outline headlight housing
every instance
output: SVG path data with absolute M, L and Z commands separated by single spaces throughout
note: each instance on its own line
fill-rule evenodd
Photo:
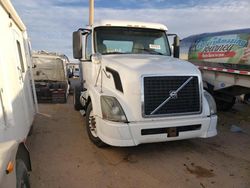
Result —
M 107 96 L 101 96 L 101 103 L 102 113 L 103 119 L 110 120 L 108 121 L 123 122 L 127 122 L 127 119 L 125 114 L 120 104 L 116 98 L 115 97 Z
M 204 93 L 204 95 L 208 102 L 210 110 L 210 115 L 213 115 L 217 113 L 217 110 L 216 103 L 213 97 L 210 93 L 205 90 Z

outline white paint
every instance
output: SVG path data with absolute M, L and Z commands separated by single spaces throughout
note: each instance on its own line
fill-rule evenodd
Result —
M 0 42 L 0 87 L 2 100 L 0 106 L 0 180 L 0 187 L 10 188 L 15 186 L 16 182 L 15 177 L 15 171 L 9 175 L 6 175 L 5 171 L 8 163 L 11 160 L 14 164 L 16 156 L 16 152 L 19 144 L 25 140 L 32 124 L 36 110 L 36 96 L 32 94 L 32 87 L 34 88 L 32 77 L 30 54 L 27 50 L 28 43 L 28 39 L 25 27 L 12 6 L 9 0 L 2 0 L 0 6 Z M 23 61 L 23 65 L 22 67 L 18 49 L 17 41 L 19 42 L 21 50 L 21 54 Z
M 143 54 L 117 54 L 115 55 L 102 55 L 102 64 L 96 64 L 89 61 L 82 61 L 84 86 L 88 90 L 84 93 L 91 98 L 93 108 L 93 112 L 97 121 L 97 135 L 105 142 L 111 145 L 118 146 L 134 146 L 142 143 L 168 141 L 198 137 L 204 138 L 216 135 L 217 116 L 210 117 L 210 111 L 208 103 L 203 94 L 201 74 L 198 68 L 189 62 L 166 56 Z M 144 118 L 142 115 L 142 77 L 146 75 L 165 76 L 196 76 L 199 78 L 200 90 L 202 97 L 202 111 L 200 114 L 192 115 L 172 116 Z M 103 95 L 115 97 L 121 105 L 125 113 L 129 123 L 125 123 L 113 122 L 102 119 L 102 112 L 100 102 L 100 97 Z M 180 136 L 168 139 L 167 134 L 141 136 L 141 129 L 146 128 L 152 128 L 175 127 L 195 124 L 201 124 L 202 126 L 201 130 L 197 131 L 189 131 L 180 133 Z M 108 67 L 117 71 L 120 76 L 123 88 L 123 92 L 118 91 L 115 87 L 113 77 L 108 73 L 109 76 L 104 75 L 99 77 L 95 86 L 95 84 L 100 66 L 104 69 Z M 127 27 L 128 23 L 116 21 L 117 22 L 112 22 L 115 26 L 120 25 Z M 146 28 L 151 27 L 158 28 L 158 24 L 157 26 L 151 24 L 143 23 Z M 95 26 L 106 25 L 101 22 L 103 24 L 95 24 Z M 94 53 L 94 45 L 92 45 L 92 53 Z M 94 44 L 94 40 L 92 40 L 92 44 Z

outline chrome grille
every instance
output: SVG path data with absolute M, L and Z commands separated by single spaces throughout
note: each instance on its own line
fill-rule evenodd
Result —
M 201 101 L 198 77 L 194 76 L 159 76 L 155 77 L 144 77 L 143 80 L 144 94 L 143 115 L 147 117 L 155 116 L 174 115 L 190 114 L 199 113 L 201 110 Z

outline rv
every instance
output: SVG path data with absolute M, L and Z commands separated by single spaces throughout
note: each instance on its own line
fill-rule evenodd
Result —
M 31 165 L 29 152 L 25 143 L 27 136 L 31 129 L 34 118 L 37 111 L 37 106 L 35 90 L 31 69 L 32 65 L 31 60 L 30 44 L 28 38 L 26 28 L 9 0 L 0 0 L 0 42 L 1 40 L 0 49 L 0 188 L 11 188 L 15 187 L 19 188 L 24 187 L 30 187 L 29 180 L 29 171 L 31 171 Z

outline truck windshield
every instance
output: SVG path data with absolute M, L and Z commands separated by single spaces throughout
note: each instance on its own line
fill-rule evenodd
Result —
M 152 29 L 140 28 L 118 27 L 99 27 L 95 29 L 95 51 L 100 53 L 104 55 L 107 54 L 150 54 L 170 56 L 170 50 L 168 40 L 164 31 L 160 30 Z

